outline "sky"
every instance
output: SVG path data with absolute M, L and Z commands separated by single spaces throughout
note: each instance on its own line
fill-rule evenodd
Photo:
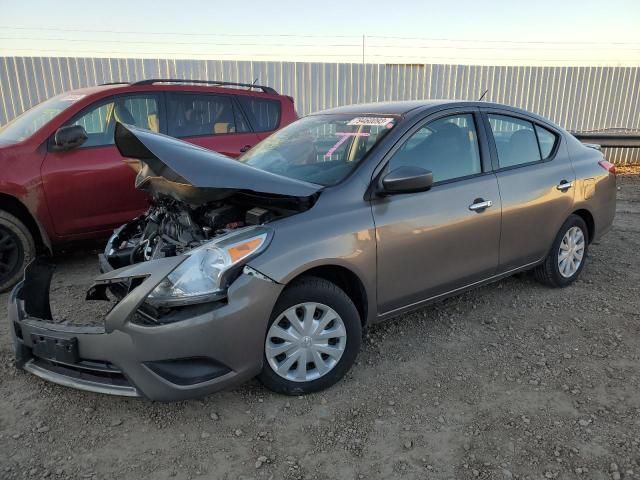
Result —
M 0 0 L 0 56 L 77 56 L 313 61 L 320 62 L 413 63 L 447 63 L 513 65 L 595 65 L 640 66 L 640 0 L 563 1 L 559 0 L 512 1 L 494 0 L 384 1 L 326 0 L 313 2 L 300 0 L 241 1 L 111 0 L 106 2 L 88 1 Z

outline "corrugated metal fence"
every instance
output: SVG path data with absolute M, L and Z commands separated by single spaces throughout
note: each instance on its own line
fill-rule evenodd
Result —
M 599 130 L 607 128 L 640 129 L 640 67 L 558 67 L 439 65 L 435 64 L 411 65 L 234 61 L 202 60 L 86 58 L 29 57 L 2 57 L 0 61 L 0 126 L 37 103 L 62 91 L 109 82 L 128 81 L 157 77 L 164 78 L 210 79 L 251 83 L 255 80 L 294 97 L 298 112 L 302 115 L 334 106 L 373 101 L 441 98 L 476 99 L 487 89 L 486 100 L 509 104 L 541 114 L 570 130 Z M 640 163 L 640 149 L 612 149 L 607 152 L 609 159 L 619 164 Z

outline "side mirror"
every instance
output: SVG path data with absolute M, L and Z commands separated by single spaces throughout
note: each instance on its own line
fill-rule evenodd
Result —
M 382 185 L 383 193 L 389 194 L 402 193 L 409 193 L 425 191 L 432 187 L 433 181 L 433 176 L 431 171 L 415 166 L 400 166 L 385 175 L 382 179 Z
M 59 128 L 54 135 L 53 143 L 56 150 L 65 151 L 79 147 L 87 140 L 88 136 L 83 126 L 79 125 L 70 125 Z

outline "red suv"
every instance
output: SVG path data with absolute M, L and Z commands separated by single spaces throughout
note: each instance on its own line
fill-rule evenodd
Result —
M 117 121 L 173 136 L 236 158 L 274 131 L 297 119 L 292 97 L 280 95 L 270 87 L 227 82 L 159 79 L 127 83 L 109 84 L 76 90 L 53 97 L 27 111 L 0 130 L 0 291 L 6 290 L 18 281 L 25 266 L 40 247 L 51 251 L 53 246 L 71 241 L 105 237 L 116 227 L 139 215 L 147 206 L 148 198 L 134 187 L 134 172 L 123 161 L 114 144 L 114 130 Z

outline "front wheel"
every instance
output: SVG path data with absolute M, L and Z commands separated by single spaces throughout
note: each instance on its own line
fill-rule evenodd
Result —
M 24 269 L 35 256 L 36 249 L 33 237 L 28 229 L 19 219 L 5 211 L 0 211 L 0 292 L 7 291 L 17 283 L 22 277 Z
M 554 287 L 566 287 L 575 281 L 581 272 L 586 261 L 589 237 L 586 224 L 582 218 L 572 214 L 565 222 L 558 233 L 550 252 L 544 262 L 534 270 L 536 279 L 542 283 Z
M 258 378 L 266 387 L 276 392 L 291 395 L 305 394 L 322 390 L 332 385 L 341 379 L 352 366 L 360 348 L 362 331 L 359 314 L 351 299 L 336 285 L 324 279 L 313 277 L 306 277 L 286 288 L 274 308 L 266 333 L 263 368 Z

